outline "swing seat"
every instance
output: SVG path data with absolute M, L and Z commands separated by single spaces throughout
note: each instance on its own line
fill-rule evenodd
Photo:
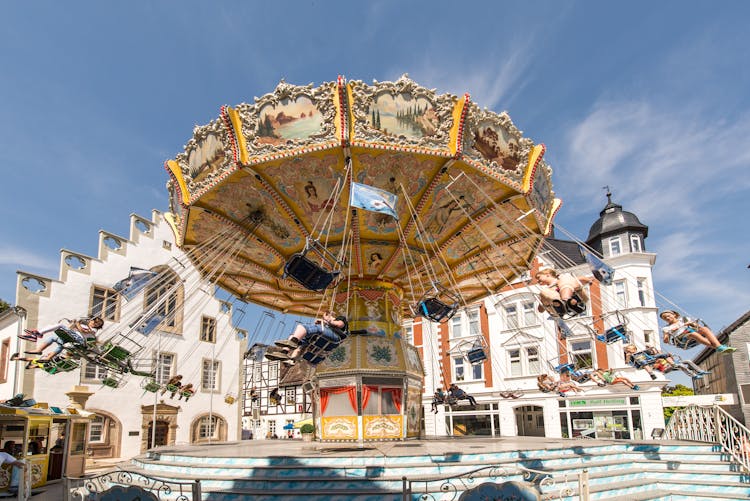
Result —
M 555 366 L 553 370 L 558 373 L 567 372 L 571 373 L 575 371 L 575 365 L 572 363 L 564 363 L 556 366 Z
M 125 362 L 131 355 L 129 351 L 121 347 L 110 342 L 107 342 L 102 348 L 103 353 L 102 358 L 109 361 L 120 362 Z
M 173 394 L 178 393 L 180 389 L 180 385 L 170 384 L 168 384 L 164 386 L 166 390 L 165 393 L 170 392 Z
M 651 365 L 655 362 L 656 358 L 645 351 L 640 351 L 642 352 L 637 352 L 631 355 L 630 359 L 629 364 L 637 369 L 640 369 L 646 366 Z
M 487 359 L 487 355 L 482 347 L 471 348 L 467 353 L 467 358 L 470 364 L 474 365 L 482 362 Z
M 156 393 L 160 388 L 161 390 L 161 385 L 155 381 L 153 380 L 144 380 L 147 381 L 143 385 L 143 389 L 148 392 Z
M 571 379 L 581 384 L 585 383 L 591 380 L 590 373 L 580 370 L 572 370 L 574 371 L 569 371 Z
M 73 332 L 69 329 L 62 327 L 55 330 L 55 334 L 59 337 L 63 344 L 71 344 L 77 346 L 81 346 L 80 340 L 74 336 Z
M 319 334 L 304 337 L 306 344 L 300 357 L 312 365 L 317 365 L 323 361 L 327 357 L 329 353 L 341 344 L 341 340 L 337 342 L 327 338 Z
M 46 365 L 51 369 L 54 369 L 54 372 L 52 372 L 46 368 L 44 370 L 51 374 L 58 372 L 69 372 L 76 369 L 80 366 L 79 362 L 69 358 L 68 358 L 57 361 L 52 361 Z
M 692 328 L 687 325 L 678 331 L 670 335 L 669 339 L 669 343 L 681 349 L 686 350 L 693 348 L 698 345 L 697 341 L 689 336 Z
M 119 385 L 119 380 L 109 377 L 107 377 L 102 380 L 102 385 L 112 388 L 117 388 Z
M 611 285 L 613 281 L 613 274 L 610 270 L 612 269 L 607 267 L 608 268 L 597 268 L 592 271 L 593 276 L 600 282 L 605 285 Z
M 596 338 L 598 341 L 603 342 L 609 345 L 617 342 L 621 341 L 625 342 L 627 339 L 625 326 L 622 324 L 620 324 L 607 329 L 603 335 L 597 335 Z
M 448 305 L 433 296 L 422 300 L 417 305 L 417 311 L 425 317 L 432 321 L 441 323 L 447 321 L 454 316 L 458 308 L 458 304 Z
M 327 288 L 336 280 L 340 273 L 339 271 L 328 271 L 305 256 L 305 253 L 298 253 L 293 255 L 285 264 L 283 278 L 290 277 L 308 290 L 317 291 L 321 291 Z

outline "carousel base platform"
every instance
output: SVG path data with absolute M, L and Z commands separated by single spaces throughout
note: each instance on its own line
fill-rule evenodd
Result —
M 552 439 L 541 437 L 461 438 L 356 444 L 311 443 L 294 440 L 259 440 L 196 446 L 172 446 L 157 448 L 121 467 L 147 476 L 180 481 L 200 479 L 202 499 L 216 501 L 245 499 L 264 500 L 357 500 L 458 499 L 463 492 L 486 482 L 520 481 L 533 488 L 541 499 L 579 499 L 579 478 L 584 469 L 588 475 L 590 499 L 611 500 L 679 499 L 706 500 L 748 499 L 750 495 L 750 477 L 714 445 L 672 441 L 631 441 L 576 439 Z

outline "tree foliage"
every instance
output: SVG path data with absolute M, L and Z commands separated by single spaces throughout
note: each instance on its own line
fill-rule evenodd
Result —
M 11 308 L 11 305 L 2 299 L 0 297 L 0 313 L 2 313 Z
M 694 395 L 693 389 L 681 384 L 678 384 L 674 386 L 666 386 L 662 392 L 662 396 L 683 396 Z M 664 407 L 663 410 L 665 423 L 668 423 L 670 418 L 673 414 L 679 407 Z

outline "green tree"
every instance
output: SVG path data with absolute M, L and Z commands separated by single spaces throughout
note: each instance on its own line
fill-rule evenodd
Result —
M 683 396 L 694 395 L 693 389 L 687 387 L 681 384 L 678 384 L 674 386 L 667 386 L 662 392 L 662 396 Z M 673 414 L 679 407 L 664 407 L 663 411 L 664 415 L 665 423 L 668 423 L 670 418 Z
M 0 313 L 4 312 L 12 307 L 11 306 L 11 305 L 2 299 L 0 297 Z

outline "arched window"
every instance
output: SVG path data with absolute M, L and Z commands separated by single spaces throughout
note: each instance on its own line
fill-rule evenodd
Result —
M 224 418 L 216 414 L 211 415 L 205 414 L 196 417 L 191 426 L 191 443 L 201 443 L 211 441 L 226 441 L 227 437 L 227 423 Z
M 118 419 L 113 415 L 107 412 L 95 409 L 90 409 L 96 414 L 89 427 L 89 447 L 92 457 L 97 458 L 110 458 L 119 457 L 121 444 L 122 427 Z
M 184 297 L 184 287 L 182 282 L 177 274 L 167 266 L 159 266 L 151 269 L 159 274 L 153 284 L 146 288 L 145 296 L 144 311 L 156 306 L 155 314 L 161 315 L 164 319 L 159 326 L 161 330 L 174 333 L 182 333 L 182 313 Z

